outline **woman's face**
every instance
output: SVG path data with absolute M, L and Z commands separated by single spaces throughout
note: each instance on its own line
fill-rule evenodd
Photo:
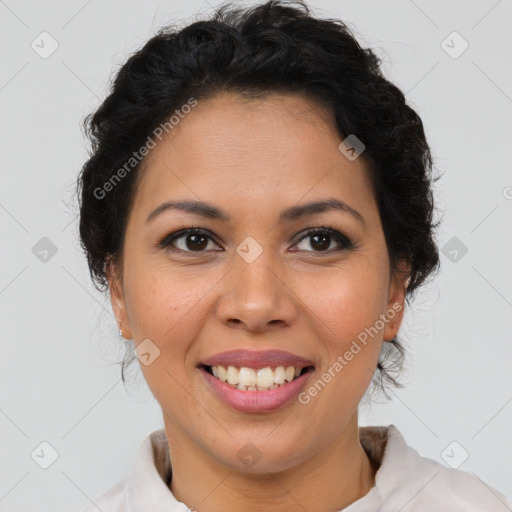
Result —
M 168 438 L 211 461 L 216 460 L 243 471 L 279 471 L 296 466 L 340 440 L 357 415 L 357 407 L 373 376 L 383 341 L 393 339 L 400 325 L 405 289 L 391 277 L 388 255 L 377 206 L 362 158 L 348 159 L 338 148 L 341 141 L 324 110 L 299 95 L 271 95 L 264 99 L 247 101 L 229 93 L 199 103 L 148 154 L 127 225 L 120 281 L 111 274 L 111 300 L 126 337 L 133 338 L 144 377 L 163 410 Z M 241 390 L 208 373 L 215 362 L 234 367 L 228 373 L 232 382 L 271 384 L 284 379 L 278 366 L 293 366 L 305 374 L 271 390 Z M 207 215 L 162 205 L 187 201 L 208 205 Z M 306 204 L 337 200 L 347 208 L 317 208 L 299 212 Z M 206 233 L 182 234 L 172 241 L 169 234 L 188 228 L 202 228 Z M 261 460 L 253 468 L 243 456 L 246 452 Z

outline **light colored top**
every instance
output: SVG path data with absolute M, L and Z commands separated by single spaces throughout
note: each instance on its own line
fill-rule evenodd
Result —
M 375 484 L 367 494 L 343 509 L 344 512 L 512 512 L 512 500 L 482 481 L 474 474 L 446 466 L 431 459 L 419 455 L 417 451 L 407 445 L 402 435 L 394 425 L 359 427 L 361 444 L 372 461 L 378 468 L 375 477 Z M 171 465 L 165 429 L 151 433 L 140 446 L 128 477 L 120 481 L 109 491 L 91 504 L 81 509 L 80 512 L 134 512 L 186 512 L 190 510 L 187 505 L 177 500 L 170 489 Z

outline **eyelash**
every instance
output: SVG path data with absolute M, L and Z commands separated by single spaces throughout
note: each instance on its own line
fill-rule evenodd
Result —
M 296 241 L 294 245 L 309 237 L 319 234 L 327 235 L 331 237 L 343 247 L 342 249 L 321 251 L 305 251 L 322 254 L 330 254 L 344 250 L 351 250 L 357 248 L 355 244 L 345 235 L 331 228 L 323 226 L 316 228 L 311 228 L 305 231 L 300 238 Z M 208 238 L 217 243 L 210 231 L 197 227 L 193 227 L 182 230 L 176 231 L 165 236 L 156 246 L 162 249 L 167 249 L 174 241 L 179 239 L 188 235 L 200 235 Z M 176 251 L 181 252 L 201 255 L 207 251 L 193 251 L 174 248 Z

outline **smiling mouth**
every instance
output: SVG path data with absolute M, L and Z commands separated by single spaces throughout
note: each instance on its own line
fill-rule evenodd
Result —
M 303 375 L 314 370 L 313 366 L 298 367 L 296 366 L 271 366 L 257 369 L 246 367 L 215 365 L 210 366 L 206 365 L 201 365 L 202 369 L 217 379 L 231 386 L 232 388 L 245 391 L 266 391 L 282 387 Z

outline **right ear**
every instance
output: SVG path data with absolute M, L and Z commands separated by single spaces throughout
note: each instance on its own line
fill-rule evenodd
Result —
M 120 330 L 124 339 L 131 339 L 132 335 L 128 315 L 126 309 L 122 280 L 119 274 L 117 267 L 111 259 L 106 266 L 106 276 L 109 284 L 110 300 L 112 308 Z

